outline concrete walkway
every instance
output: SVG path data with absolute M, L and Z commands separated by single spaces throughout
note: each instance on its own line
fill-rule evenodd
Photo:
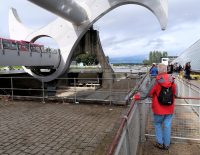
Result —
M 199 155 L 200 153 L 200 144 L 188 143 L 172 143 L 170 149 L 168 150 L 161 150 L 157 148 L 155 148 L 153 144 L 154 144 L 154 142 L 153 140 L 149 140 L 144 143 L 143 143 L 141 148 L 142 152 L 138 155 Z
M 76 87 L 76 91 L 74 87 L 69 87 L 68 89 L 58 90 L 55 96 L 61 99 L 71 99 L 74 101 L 75 96 L 76 96 L 76 100 L 84 103 L 84 101 L 87 101 L 92 103 L 96 101 L 96 102 L 100 101 L 105 103 L 110 104 L 111 101 L 113 104 L 124 105 L 126 104 L 126 100 L 125 99 L 127 95 L 127 91 L 120 91 L 112 90 L 112 93 L 110 90 L 96 89 L 93 87 Z
M 0 154 L 3 155 L 9 154 L 10 155 L 24 155 L 28 154 L 47 155 L 86 155 L 95 154 L 104 155 L 113 138 L 115 132 L 119 125 L 121 118 L 126 111 L 126 107 L 112 106 L 68 104 L 67 103 L 61 104 L 47 104 L 32 102 L 18 102 L 0 101 Z

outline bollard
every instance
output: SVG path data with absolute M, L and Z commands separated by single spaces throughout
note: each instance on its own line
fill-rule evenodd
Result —
M 11 86 L 12 95 L 11 97 L 13 102 L 14 97 L 13 96 L 14 96 L 13 87 L 13 78 L 11 76 Z

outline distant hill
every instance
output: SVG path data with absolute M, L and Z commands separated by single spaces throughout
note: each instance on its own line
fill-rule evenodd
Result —
M 146 57 L 146 55 L 135 55 L 137 56 L 123 57 L 117 57 L 113 58 L 111 56 L 109 60 L 111 64 L 120 63 L 143 63 L 143 61 Z

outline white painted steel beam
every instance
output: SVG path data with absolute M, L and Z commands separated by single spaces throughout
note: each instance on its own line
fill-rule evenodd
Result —
M 59 16 L 75 24 L 79 25 L 87 21 L 88 20 L 88 16 L 86 10 L 78 3 L 74 0 L 28 0 L 31 2 L 45 9 L 50 11 Z
M 151 11 L 157 18 L 161 26 L 161 29 L 165 29 L 167 25 L 167 20 L 168 16 L 167 12 L 168 10 L 167 0 L 75 0 L 40 0 L 28 0 L 42 7 L 47 9 L 51 12 L 65 18 L 59 18 L 38 30 L 31 30 L 22 24 L 17 14 L 18 13 L 11 8 L 9 15 L 9 26 L 10 34 L 11 38 L 19 40 L 35 41 L 38 37 L 39 38 L 43 36 L 48 36 L 52 38 L 56 41 L 59 46 L 61 53 L 61 59 L 60 64 L 55 72 L 50 75 L 43 77 L 44 81 L 50 81 L 62 75 L 69 67 L 73 51 L 79 42 L 80 39 L 95 22 L 110 11 L 122 5 L 129 4 L 135 4 L 143 6 Z M 37 75 L 30 70 L 27 70 L 28 73 L 35 77 L 40 79 L 41 77 Z

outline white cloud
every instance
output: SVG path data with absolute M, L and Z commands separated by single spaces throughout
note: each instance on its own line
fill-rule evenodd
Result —
M 165 31 L 161 31 L 160 26 L 156 18 L 150 11 L 143 7 L 136 5 L 128 5 L 122 6 L 113 10 L 99 20 L 95 24 L 98 28 L 100 32 L 100 35 L 105 55 L 116 57 L 131 56 L 133 55 L 144 54 L 148 55 L 149 51 L 155 50 L 168 51 L 172 55 L 176 55 L 184 50 L 200 38 L 200 4 L 199 0 L 168 0 L 169 4 L 169 17 L 168 26 Z M 56 16 L 32 4 L 26 0 L 17 0 L 17 4 L 15 0 L 0 0 L 0 18 L 1 22 L 0 29 L 0 37 L 9 37 L 8 28 L 8 10 L 11 6 L 16 8 L 23 22 L 30 27 L 34 28 L 38 28 L 48 23 L 56 18 Z
M 148 54 L 149 51 L 154 50 L 168 51 L 170 55 L 176 55 L 188 47 L 200 38 L 200 16 L 199 18 L 200 10 L 199 0 L 184 1 L 178 0 L 169 0 L 169 17 L 168 26 L 165 31 L 161 31 L 158 23 L 154 16 L 148 11 L 144 8 L 136 6 L 132 7 L 131 5 L 121 7 L 117 10 L 120 17 L 115 18 L 115 23 L 111 25 L 107 25 L 105 26 L 100 24 L 108 20 L 108 18 L 116 17 L 116 12 L 111 12 L 108 17 L 103 17 L 101 22 L 97 23 L 100 28 L 101 32 L 100 34 L 102 38 L 106 37 L 107 38 L 102 40 L 103 47 L 106 54 L 109 55 L 121 56 L 130 54 L 131 55 L 140 53 L 144 53 Z M 116 44 L 116 36 L 122 37 L 120 46 L 120 40 Z M 131 40 L 125 42 L 122 40 L 126 40 L 126 38 Z M 116 46 L 116 48 L 111 48 L 111 46 Z M 129 12 L 133 11 L 133 15 Z M 122 17 L 120 15 L 122 11 Z M 112 40 L 108 40 L 109 37 Z M 135 9 L 134 12 L 132 9 Z M 106 47 L 109 46 L 109 48 Z

